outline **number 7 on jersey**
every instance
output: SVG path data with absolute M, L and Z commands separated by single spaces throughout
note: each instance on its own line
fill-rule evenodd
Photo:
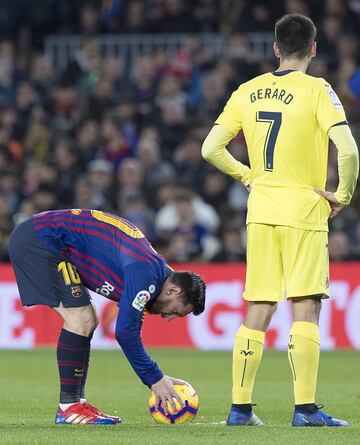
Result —
M 279 132 L 282 121 L 282 113 L 278 112 L 259 111 L 256 115 L 256 121 L 261 122 L 268 123 L 269 125 L 264 145 L 264 169 L 269 172 L 273 171 L 274 153 L 276 142 L 277 137 Z

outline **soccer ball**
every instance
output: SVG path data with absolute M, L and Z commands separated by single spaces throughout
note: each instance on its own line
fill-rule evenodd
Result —
M 166 424 L 179 424 L 189 422 L 193 420 L 197 413 L 199 405 L 199 400 L 196 391 L 190 385 L 174 385 L 174 388 L 184 401 L 185 406 L 182 408 L 178 401 L 174 399 L 175 404 L 178 411 L 175 415 L 172 409 L 168 402 L 168 407 L 169 415 L 165 414 L 160 402 L 158 410 L 155 409 L 155 395 L 152 391 L 149 401 L 149 409 L 152 416 L 156 422 Z

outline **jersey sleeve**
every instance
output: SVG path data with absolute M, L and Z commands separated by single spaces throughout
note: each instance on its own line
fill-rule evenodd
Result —
M 319 93 L 317 99 L 317 105 L 316 109 L 317 119 L 319 124 L 322 129 L 326 132 L 334 125 L 345 124 L 347 123 L 346 116 L 341 102 L 337 95 L 329 83 L 327 83 L 324 79 L 320 79 L 319 89 Z
M 249 185 L 251 177 L 251 171 L 249 167 L 236 160 L 226 148 L 227 145 L 233 137 L 232 133 L 221 125 L 215 125 L 213 127 L 204 141 L 202 148 L 202 156 L 211 164 L 226 174 L 238 180 L 242 181 L 245 186 Z
M 356 186 L 359 170 L 359 154 L 357 146 L 350 129 L 347 125 L 342 125 L 338 126 L 333 126 L 329 131 L 329 136 L 334 143 L 338 151 L 338 169 L 339 183 L 335 196 L 341 204 L 348 205 L 350 202 Z
M 238 90 L 234 91 L 225 106 L 223 111 L 215 122 L 217 124 L 221 125 L 231 132 L 235 137 L 242 127 L 242 122 L 240 105 L 240 86 Z
M 131 264 L 125 268 L 125 283 L 123 293 L 118 304 L 119 310 L 116 325 L 116 331 L 115 335 L 118 342 L 132 367 L 143 383 L 149 387 L 160 380 L 164 375 L 156 363 L 149 356 L 146 352 L 142 343 L 140 334 L 144 315 L 145 304 L 153 298 L 149 291 L 149 287 L 154 284 L 155 280 L 151 266 L 142 265 L 136 264 Z

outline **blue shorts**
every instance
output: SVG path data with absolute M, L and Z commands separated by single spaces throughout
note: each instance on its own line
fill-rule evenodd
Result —
M 82 307 L 90 304 L 90 297 L 88 289 L 84 286 L 75 268 L 71 263 L 49 251 L 37 236 L 30 219 L 25 221 L 15 228 L 10 238 L 9 245 L 9 253 L 15 274 L 21 300 L 23 306 L 44 305 L 52 307 L 57 307 L 62 303 L 64 307 Z

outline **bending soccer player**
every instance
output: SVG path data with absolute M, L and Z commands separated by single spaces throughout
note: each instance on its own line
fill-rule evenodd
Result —
M 309 18 L 297 13 L 283 16 L 276 24 L 274 50 L 281 63 L 277 70 L 257 77 L 241 85 L 232 95 L 203 144 L 202 152 L 205 159 L 225 173 L 243 182 L 250 190 L 247 219 L 247 267 L 244 299 L 248 301 L 247 314 L 236 336 L 233 351 L 233 403 L 227 421 L 227 425 L 264 425 L 252 411 L 252 392 L 256 373 L 262 357 L 265 334 L 277 305 L 286 290 L 286 297 L 292 301 L 293 323 L 290 333 L 288 356 L 293 375 L 295 404 L 292 426 L 346 426 L 348 422 L 335 419 L 319 409 L 315 402 L 315 396 L 320 342 L 318 324 L 322 298 L 329 298 L 328 236 L 328 218 L 336 216 L 350 201 L 357 181 L 359 164 L 357 147 L 350 131 L 342 105 L 332 88 L 324 79 L 305 75 L 310 59 L 316 55 L 315 26 Z M 325 191 L 329 136 L 338 148 L 339 185 L 335 193 Z M 246 140 L 251 169 L 234 159 L 225 147 L 242 128 Z
M 44 212 L 34 216 L 17 227 L 11 236 L 9 250 L 23 306 L 47 305 L 56 311 L 64 320 L 64 325 L 59 337 L 57 355 L 60 379 L 60 401 L 55 420 L 55 424 L 114 424 L 122 421 L 119 417 L 107 415 L 86 401 L 84 391 L 89 362 L 91 338 L 98 322 L 87 288 L 118 302 L 119 311 L 117 319 L 115 336 L 132 367 L 144 384 L 155 392 L 157 407 L 161 400 L 166 414 L 168 401 L 176 414 L 175 397 L 183 407 L 183 402 L 172 385 L 187 383 L 164 375 L 158 366 L 147 354 L 142 344 L 140 333 L 144 310 L 153 314 L 159 314 L 167 320 L 185 316 L 192 312 L 197 315 L 203 312 L 205 304 L 205 284 L 199 275 L 189 271 L 176 272 L 170 269 L 163 257 L 157 254 L 140 230 L 122 218 L 100 211 L 76 209 Z

